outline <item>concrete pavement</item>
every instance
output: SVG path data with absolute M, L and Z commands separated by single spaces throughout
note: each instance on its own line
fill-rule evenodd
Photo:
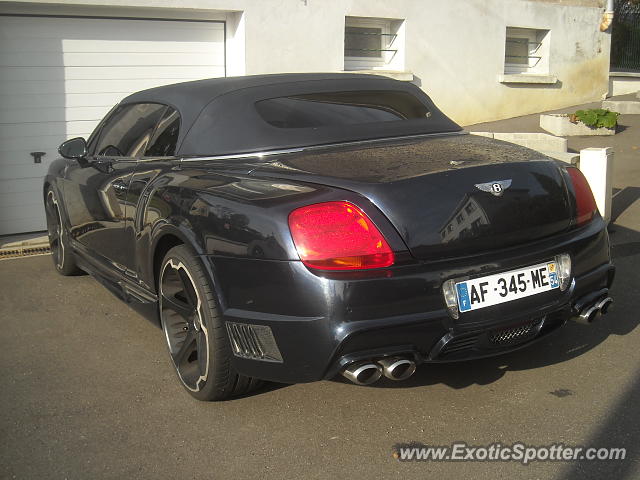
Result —
M 591 478 L 637 478 L 640 441 L 640 375 L 640 333 L 637 309 L 640 244 L 638 232 L 620 228 L 614 235 L 629 240 L 613 247 L 619 274 L 613 290 L 616 306 L 603 322 L 590 327 L 574 324 L 529 349 L 494 359 L 422 368 L 406 383 L 383 382 L 367 389 L 338 381 L 287 386 L 273 385 L 253 396 L 210 405 L 192 400 L 180 387 L 169 364 L 160 331 L 127 308 L 88 276 L 63 278 L 54 273 L 48 256 L 0 261 L 0 367 L 0 478 L 329 478 L 424 478 L 438 475 L 442 478 Z M 393 444 L 408 442 L 443 445 L 460 440 L 473 444 L 524 442 L 537 445 L 557 443 L 628 448 L 628 461 L 603 463 L 542 463 L 526 466 L 510 463 L 400 463 L 391 457 Z

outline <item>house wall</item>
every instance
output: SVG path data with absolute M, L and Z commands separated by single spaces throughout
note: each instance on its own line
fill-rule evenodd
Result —
M 43 0 L 33 0 L 24 2 L 0 2 L 0 10 L 5 13 L 19 13 L 134 16 L 227 19 L 227 75 L 285 72 L 342 71 L 344 66 L 344 16 L 378 17 L 405 20 L 404 70 L 413 72 L 415 83 L 423 88 L 446 113 L 462 125 L 516 116 L 597 100 L 607 94 L 610 41 L 609 34 L 598 31 L 603 12 L 601 0 L 466 0 L 446 1 L 424 0 L 201 0 L 59 0 L 56 4 Z M 497 77 L 503 72 L 506 26 L 547 29 L 551 32 L 549 73 L 558 76 L 557 84 L 502 84 Z

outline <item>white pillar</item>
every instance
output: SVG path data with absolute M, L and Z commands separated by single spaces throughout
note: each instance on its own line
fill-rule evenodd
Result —
M 588 181 L 595 198 L 598 209 L 607 224 L 611 219 L 612 193 L 613 161 L 613 149 L 608 147 L 606 148 L 588 148 L 580 150 L 580 169 Z

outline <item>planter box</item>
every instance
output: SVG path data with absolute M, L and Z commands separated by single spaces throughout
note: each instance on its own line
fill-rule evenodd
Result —
M 584 136 L 615 135 L 616 131 L 615 128 L 592 128 L 587 126 L 581 122 L 575 124 L 571 122 L 568 114 L 546 114 L 544 115 L 540 115 L 540 127 L 556 136 Z

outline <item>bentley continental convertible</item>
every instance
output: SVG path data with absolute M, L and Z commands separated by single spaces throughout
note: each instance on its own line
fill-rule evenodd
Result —
M 129 95 L 111 110 L 88 139 L 76 138 L 64 142 L 44 181 L 43 195 L 55 268 L 64 276 L 87 271 L 116 295 L 160 327 L 180 383 L 198 400 L 217 400 L 250 392 L 264 380 L 288 383 L 316 381 L 342 375 L 357 385 L 369 385 L 383 378 L 404 381 L 422 364 L 478 359 L 527 346 L 561 328 L 571 318 L 588 324 L 608 310 L 614 273 L 605 223 L 599 214 L 587 181 L 578 169 L 516 145 L 467 134 L 437 108 L 427 95 L 414 85 L 376 76 L 349 74 L 286 74 L 203 80 L 154 88 Z

